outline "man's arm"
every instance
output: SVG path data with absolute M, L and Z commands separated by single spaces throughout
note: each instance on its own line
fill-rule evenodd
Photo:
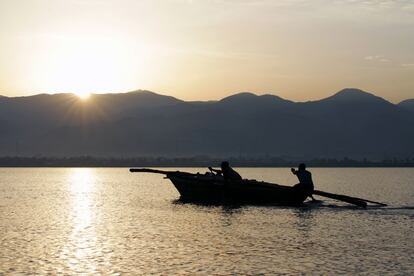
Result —
M 214 172 L 220 175 L 222 174 L 222 170 L 214 169 L 212 167 L 208 167 L 208 169 L 212 172 Z
M 291 172 L 295 175 L 297 175 L 297 170 L 296 170 L 293 168 L 291 168 Z

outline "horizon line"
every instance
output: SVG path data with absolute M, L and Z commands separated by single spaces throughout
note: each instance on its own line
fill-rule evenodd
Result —
M 114 95 L 136 93 L 141 93 L 145 92 L 150 93 L 161 96 L 170 97 L 185 102 L 218 102 L 227 98 L 238 95 L 243 94 L 251 94 L 258 97 L 265 96 L 272 96 L 277 97 L 283 100 L 290 101 L 294 103 L 298 103 L 315 102 L 330 98 L 343 91 L 348 90 L 357 90 L 357 91 L 369 94 L 375 97 L 378 97 L 386 101 L 396 105 L 402 102 L 410 100 L 414 100 L 414 97 L 412 98 L 403 99 L 397 102 L 391 101 L 385 98 L 359 88 L 351 87 L 347 87 L 337 91 L 330 95 L 322 98 L 309 100 L 296 101 L 284 98 L 272 92 L 260 93 L 250 91 L 246 91 L 236 92 L 223 97 L 218 99 L 196 100 L 184 100 L 180 98 L 170 95 L 152 91 L 152 90 L 143 89 L 139 89 L 121 92 L 107 92 L 103 93 L 95 92 L 91 92 L 89 96 L 100 95 Z M 45 92 L 41 92 L 37 94 L 25 95 L 8 96 L 0 94 L 0 97 L 8 98 L 12 99 L 17 98 L 25 98 L 43 95 L 47 95 L 51 96 L 55 95 L 70 94 L 76 97 L 80 97 L 74 92 L 69 91 L 65 92 L 55 92 L 51 93 Z

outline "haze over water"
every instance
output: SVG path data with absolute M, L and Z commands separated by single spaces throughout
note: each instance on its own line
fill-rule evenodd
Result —
M 330 192 L 352 195 L 388 203 L 389 207 L 364 210 L 341 203 L 323 199 L 323 203 L 300 208 L 247 206 L 236 208 L 176 203 L 178 194 L 170 182 L 159 175 L 129 173 L 126 168 L 107 169 L 71 168 L 55 169 L 47 168 L 19 169 L 1 168 L 0 176 L 0 273 L 55 274 L 59 273 L 70 274 L 80 273 L 91 274 L 186 274 L 248 274 L 303 273 L 332 275 L 341 273 L 349 275 L 359 273 L 380 275 L 389 274 L 414 274 L 414 240 L 412 236 L 414 225 L 414 169 L 351 169 L 331 169 L 311 168 L 317 189 Z M 296 180 L 287 168 L 243 168 L 238 171 L 246 178 L 253 178 L 288 185 L 296 184 Z M 204 172 L 204 168 L 180 169 L 192 172 Z

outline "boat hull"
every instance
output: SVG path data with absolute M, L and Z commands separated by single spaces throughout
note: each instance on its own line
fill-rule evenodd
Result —
M 308 195 L 305 192 L 292 187 L 285 186 L 252 180 L 232 181 L 225 181 L 222 177 L 211 174 L 202 175 L 200 174 L 178 174 L 167 175 L 180 194 L 183 201 L 194 201 L 218 203 L 258 204 L 269 205 L 283 205 L 296 206 L 301 205 Z

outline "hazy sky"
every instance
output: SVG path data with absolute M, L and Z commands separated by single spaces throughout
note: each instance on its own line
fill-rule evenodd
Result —
M 146 89 L 188 100 L 218 99 L 237 92 L 250 91 L 260 94 L 270 93 L 294 100 L 307 100 L 325 97 L 345 87 L 357 87 L 374 93 L 394 102 L 408 98 L 414 98 L 414 0 L 310 0 L 134 0 L 0 0 L 0 94 L 8 96 L 63 92 L 122 92 L 138 89 Z

